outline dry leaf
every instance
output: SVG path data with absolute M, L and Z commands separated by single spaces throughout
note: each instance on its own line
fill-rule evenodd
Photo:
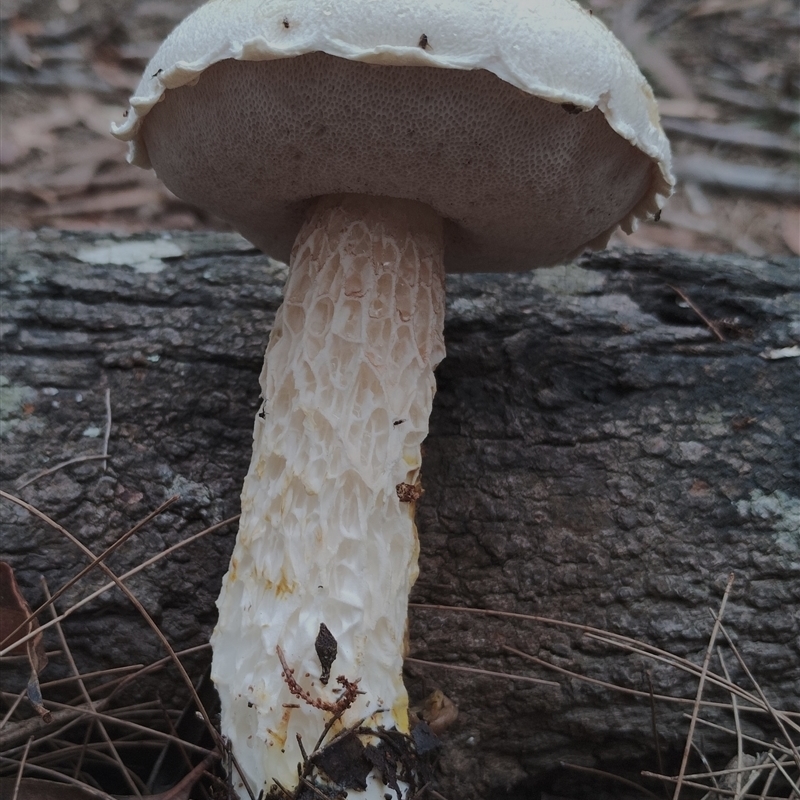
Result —
M 705 120 L 694 120 L 664 116 L 662 122 L 665 132 L 712 142 L 716 144 L 729 144 L 750 149 L 759 149 L 793 156 L 800 151 L 800 140 L 795 136 L 788 136 L 741 123 L 718 123 Z
M 126 69 L 114 62 L 96 59 L 92 62 L 92 66 L 94 73 L 112 87 L 116 89 L 120 89 L 131 92 L 136 88 L 140 78 L 140 72 Z
M 692 99 L 674 98 L 658 98 L 657 101 L 661 115 L 681 118 L 715 120 L 719 117 L 719 109 L 715 104 Z
M 791 251 L 796 255 L 800 255 L 800 208 L 791 208 L 783 211 L 781 218 L 781 233 L 784 241 Z
M 160 205 L 163 197 L 159 189 L 133 188 L 128 190 L 106 193 L 88 197 L 56 203 L 46 209 L 38 210 L 31 213 L 33 217 L 69 216 L 116 211 L 124 209 L 136 209 L 149 204 Z
M 0 615 L 0 643 L 4 647 L 14 643 L 27 634 L 30 628 L 24 624 L 30 613 L 30 609 L 18 589 L 11 566 L 5 562 L 0 562 Z M 9 652 L 13 655 L 25 655 L 25 645 L 22 644 Z
M 715 219 L 710 216 L 700 216 L 694 213 L 678 210 L 668 206 L 662 211 L 661 222 L 671 226 L 681 228 L 698 233 L 712 235 L 717 232 L 717 224 Z
M 758 7 L 765 4 L 768 0 L 702 0 L 690 14 L 691 17 L 700 17 L 718 14 L 739 12 Z
M 699 154 L 676 156 L 673 163 L 674 170 L 679 180 L 714 186 L 735 191 L 759 193 L 794 199 L 800 197 L 800 185 L 797 174 L 791 169 L 772 167 L 765 167 L 755 164 L 744 164 Z
M 11 566 L 6 562 L 0 561 L 0 635 L 3 647 L 12 645 L 39 628 L 36 618 L 32 616 L 30 607 L 20 591 Z M 43 706 L 38 676 L 47 664 L 47 658 L 41 633 L 39 633 L 13 649 L 10 653 L 27 655 L 31 670 L 27 691 L 29 701 L 45 722 L 49 722 L 50 714 Z
M 736 793 L 738 783 L 739 798 L 749 788 L 762 773 L 757 768 L 746 772 L 736 771 L 749 767 L 755 767 L 765 762 L 766 758 L 761 754 L 757 757 L 743 752 L 740 756 L 735 756 L 725 765 L 725 770 L 732 770 L 733 772 L 721 775 L 718 781 L 720 788 Z
M 421 708 L 418 713 L 419 717 L 427 723 L 434 734 L 439 736 L 453 724 L 458 716 L 458 707 L 441 690 L 437 689 L 424 699 Z
M 98 146 L 104 145 L 104 155 L 112 153 L 115 158 L 125 151 L 123 146 L 109 138 L 110 122 L 120 118 L 119 110 L 99 102 L 89 94 L 81 93 L 72 93 L 61 99 L 54 99 L 46 112 L 25 115 L 9 123 L 3 130 L 3 141 L 13 143 L 15 149 L 11 163 L 20 159 L 34 148 L 47 153 L 52 152 L 58 142 L 55 134 L 58 130 L 72 128 L 80 124 L 102 137 L 106 142 L 98 142 Z M 92 154 L 92 148 L 72 148 L 76 157 L 84 161 L 100 159 Z

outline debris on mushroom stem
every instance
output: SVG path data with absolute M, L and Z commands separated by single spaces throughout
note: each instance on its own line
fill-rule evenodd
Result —
M 332 665 L 336 658 L 338 649 L 338 645 L 333 635 L 324 623 L 320 623 L 319 631 L 315 644 L 315 649 L 321 665 L 322 669 L 320 677 L 320 682 L 325 686 L 328 682 Z

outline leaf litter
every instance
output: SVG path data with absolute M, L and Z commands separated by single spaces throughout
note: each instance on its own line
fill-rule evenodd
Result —
M 645 223 L 630 237 L 617 233 L 611 243 L 618 247 L 669 248 L 708 252 L 740 252 L 753 256 L 800 254 L 800 175 L 798 168 L 800 124 L 800 49 L 798 0 L 584 0 L 584 4 L 607 23 L 635 54 L 661 100 L 665 127 L 673 140 L 679 185 L 659 224 Z M 96 0 L 17 0 L 3 4 L 0 83 L 3 112 L 0 124 L 0 196 L 3 227 L 137 232 L 159 230 L 226 230 L 225 224 L 177 199 L 152 174 L 124 163 L 125 147 L 107 134 L 111 120 L 119 120 L 143 69 L 159 42 L 201 0 L 127 0 L 119 5 Z M 699 213 L 695 200 L 702 193 L 706 210 Z
M 519 659 L 578 682 L 594 684 L 613 694 L 618 692 L 650 698 L 657 760 L 662 765 L 658 731 L 657 707 L 676 704 L 691 705 L 692 713 L 684 715 L 688 722 L 680 767 L 676 775 L 642 770 L 638 780 L 576 764 L 562 763 L 564 769 L 591 774 L 605 782 L 637 789 L 637 796 L 662 797 L 647 786 L 657 781 L 670 788 L 666 796 L 678 800 L 698 797 L 702 800 L 796 800 L 800 792 L 800 713 L 796 708 L 781 708 L 771 703 L 728 632 L 723 622 L 726 603 L 735 583 L 733 573 L 728 578 L 719 608 L 710 612 L 711 631 L 701 664 L 623 635 L 567 621 L 526 614 L 473 608 L 410 603 L 412 613 L 436 612 L 448 615 L 486 615 L 511 619 L 518 625 L 528 623 L 566 629 L 615 649 L 620 649 L 693 676 L 697 686 L 694 698 L 659 694 L 653 691 L 652 673 L 648 672 L 649 687 L 645 690 L 598 680 L 537 657 L 517 647 L 504 644 L 500 648 Z M 731 735 L 735 754 L 722 769 L 713 770 L 703 754 L 702 737 L 696 732 L 702 727 L 713 728 Z M 746 734 L 748 714 L 772 720 L 776 736 L 769 742 Z M 732 719 L 732 728 L 706 718 L 711 712 L 724 710 Z M 426 662 L 411 658 L 410 662 L 442 670 L 461 669 L 458 664 Z M 731 655 L 738 663 L 744 681 L 733 681 L 727 663 Z M 709 699 L 704 696 L 712 689 L 728 693 L 729 700 Z M 508 680 L 536 680 L 531 676 L 508 672 Z M 520 629 L 520 636 L 534 638 L 533 632 Z M 688 771 L 698 759 L 704 769 Z
M 104 560 L 168 508 L 173 497 L 151 512 L 96 556 L 69 531 L 35 507 L 1 490 L 0 498 L 28 510 L 81 550 L 90 562 L 54 594 L 44 585 L 45 602 L 33 612 L 18 590 L 11 567 L 0 563 L 3 657 L 16 658 L 24 650 L 36 675 L 43 669 L 42 655 L 30 656 L 37 648 L 43 653 L 43 633 L 54 626 L 60 648 L 56 655 L 70 666 L 71 676 L 40 685 L 38 704 L 52 716 L 48 719 L 21 714 L 20 701 L 26 692 L 12 686 L 0 693 L 7 710 L 0 724 L 0 789 L 22 799 L 80 800 L 111 797 L 96 781 L 97 767 L 114 768 L 133 791 L 116 798 L 154 797 L 160 800 L 188 800 L 198 779 L 202 798 L 229 800 L 229 775 L 238 768 L 210 720 L 209 694 L 191 682 L 177 654 L 124 582 L 131 575 L 199 538 L 236 521 L 236 517 L 209 527 L 156 554 L 125 575 L 115 576 Z M 724 625 L 725 604 L 735 582 L 730 575 L 719 609 L 710 614 L 711 631 L 702 664 L 624 635 L 568 621 L 493 610 L 411 604 L 411 613 L 481 614 L 514 619 L 519 635 L 526 636 L 523 622 L 555 626 L 692 676 L 698 685 L 694 696 L 680 697 L 656 693 L 651 680 L 645 689 L 599 681 L 497 640 L 499 650 L 570 681 L 593 683 L 608 691 L 634 694 L 651 700 L 655 747 L 659 747 L 657 708 L 666 703 L 690 706 L 684 756 L 677 774 L 643 771 L 640 777 L 674 787 L 673 800 L 693 798 L 695 789 L 706 791 L 703 800 L 787 800 L 800 780 L 800 711 L 780 708 L 769 700 Z M 394 732 L 364 728 L 361 722 L 328 740 L 328 735 L 342 709 L 332 707 L 330 723 L 301 766 L 300 783 L 294 793 L 277 785 L 269 796 L 307 800 L 331 789 L 337 797 L 362 786 L 370 769 L 378 769 L 398 797 L 402 797 L 401 784 L 420 779 L 415 796 L 423 797 L 434 777 L 426 762 L 437 751 L 437 715 L 422 707 L 415 727 L 410 738 Z M 123 589 L 165 647 L 166 657 L 148 666 L 131 665 L 81 674 L 72 658 L 69 642 L 59 627 L 62 619 L 89 599 L 116 586 Z M 175 724 L 171 721 L 178 712 L 149 701 L 126 706 L 113 702 L 123 689 L 144 674 L 176 665 L 190 688 L 191 700 Z M 158 793 L 128 762 L 132 750 L 161 749 L 178 745 L 187 761 L 186 774 L 171 788 Z M 723 769 L 713 770 L 705 758 L 697 730 L 709 727 L 730 734 L 735 742 L 734 754 Z M 106 572 L 111 581 L 82 600 L 60 610 L 57 600 L 95 568 Z M 550 689 L 554 683 L 542 677 L 466 668 L 497 681 L 530 680 Z M 770 741 L 752 736 L 744 718 L 754 714 L 774 725 L 775 735 Z M 647 796 L 657 796 L 646 785 L 623 776 L 595 770 L 597 780 L 638 788 Z M 199 715 L 205 722 L 201 737 L 183 735 L 181 721 Z M 59 701 L 52 691 L 67 684 L 76 686 L 80 692 L 70 704 Z M 436 710 L 457 711 L 439 689 L 431 697 Z M 409 658 L 408 663 L 430 669 L 463 669 L 460 665 L 440 664 Z M 733 657 L 743 679 L 734 680 L 726 662 Z M 35 628 L 35 619 L 47 610 L 52 619 Z M 211 771 L 216 760 L 229 764 L 227 772 Z M 733 722 L 720 725 L 720 712 L 728 712 Z M 586 767 L 564 763 L 563 769 L 585 771 Z M 429 796 L 442 798 L 432 788 Z

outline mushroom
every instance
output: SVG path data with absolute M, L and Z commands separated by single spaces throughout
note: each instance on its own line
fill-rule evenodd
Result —
M 363 750 L 387 730 L 409 733 L 408 701 L 402 678 L 408 595 L 418 572 L 414 504 L 420 493 L 421 450 L 435 389 L 433 372 L 443 355 L 444 271 L 516 271 L 563 262 L 589 248 L 604 247 L 618 225 L 629 233 L 640 219 L 655 215 L 671 191 L 670 155 L 651 90 L 628 53 L 598 20 L 571 0 L 380 0 L 212 0 L 181 23 L 155 54 L 115 135 L 130 142 L 129 161 L 154 170 L 175 194 L 223 218 L 267 254 L 290 263 L 283 305 L 276 315 L 261 376 L 263 406 L 255 421 L 253 457 L 243 486 L 240 531 L 218 603 L 219 620 L 213 635 L 213 677 L 222 701 L 222 729 L 254 794 L 298 785 L 298 768 L 335 715 L 331 735 L 356 725 L 349 757 L 367 767 L 355 777 L 314 761 L 305 777 L 320 786 L 338 784 L 355 796 L 383 798 L 394 780 L 387 769 L 371 768 Z M 399 777 L 412 787 L 413 768 L 399 765 Z

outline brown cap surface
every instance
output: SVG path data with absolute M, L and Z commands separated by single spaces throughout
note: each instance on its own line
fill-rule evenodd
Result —
M 314 0 L 290 5 L 252 0 L 213 0 L 180 25 L 155 56 L 132 102 L 132 113 L 115 134 L 132 142 L 132 161 L 152 167 L 174 193 L 220 216 L 272 256 L 286 261 L 308 203 L 321 195 L 344 193 L 393 196 L 421 201 L 433 207 L 445 220 L 446 266 L 450 271 L 511 271 L 558 263 L 590 247 L 603 247 L 618 224 L 630 231 L 638 219 L 655 213 L 671 187 L 668 143 L 661 130 L 652 93 L 627 52 L 599 22 L 569 0 L 528 0 L 524 2 L 420 2 L 412 14 L 399 0 L 383 2 Z

